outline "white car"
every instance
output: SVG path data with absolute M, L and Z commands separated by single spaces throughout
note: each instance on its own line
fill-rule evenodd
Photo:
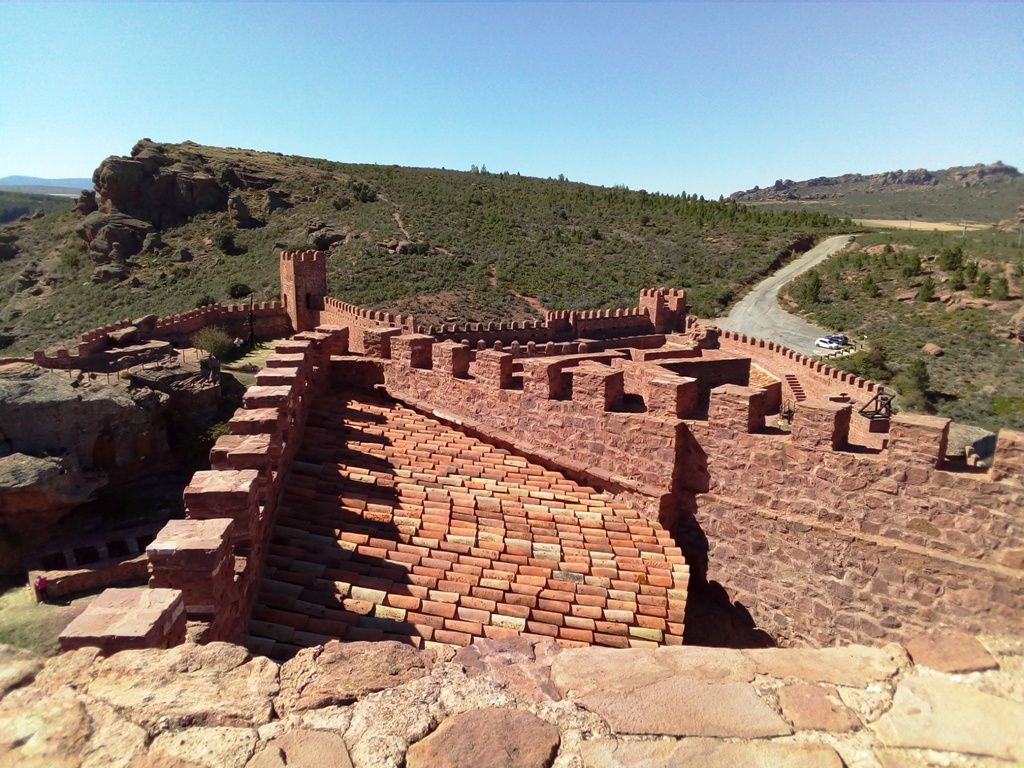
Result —
M 829 337 L 818 338 L 815 342 L 816 347 L 832 350 L 836 350 L 841 349 L 843 345 Z

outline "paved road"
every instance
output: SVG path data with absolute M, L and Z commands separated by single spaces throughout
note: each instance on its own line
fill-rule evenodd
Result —
M 813 325 L 783 309 L 777 299 L 779 291 L 783 286 L 804 272 L 819 264 L 844 247 L 848 240 L 848 234 L 828 238 L 799 258 L 773 274 L 758 284 L 732 308 L 729 315 L 716 321 L 720 327 L 783 344 L 803 354 L 811 354 L 822 351 L 814 347 L 815 339 L 828 334 L 829 330 Z

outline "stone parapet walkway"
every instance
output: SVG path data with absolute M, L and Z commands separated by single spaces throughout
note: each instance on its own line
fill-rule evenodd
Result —
M 393 402 L 328 394 L 315 402 L 285 490 L 268 554 L 262 589 L 249 624 L 250 648 L 280 660 L 336 637 L 351 640 L 399 640 L 422 648 L 433 644 L 468 645 L 474 638 L 549 637 L 566 646 L 591 644 L 622 648 L 681 643 L 688 573 L 682 554 L 666 530 L 598 490 L 581 485 L 503 449 L 487 444 Z
M 1024 762 L 1024 648 L 1021 641 L 951 634 L 909 644 L 870 648 L 728 650 L 694 647 L 563 649 L 552 639 L 481 640 L 469 647 L 422 650 L 394 642 L 333 642 L 304 650 L 282 665 L 227 643 L 121 652 L 105 659 L 88 647 L 44 661 L 0 646 L 0 764 L 28 768 L 60 766 L 267 768 L 289 765 L 388 768 L 506 767 L 605 768 L 617 766 L 795 766 L 799 768 L 904 768 L 910 766 L 974 766 L 1004 768 Z

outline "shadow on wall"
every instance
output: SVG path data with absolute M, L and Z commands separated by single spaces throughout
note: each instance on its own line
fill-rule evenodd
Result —
M 689 501 L 693 506 L 685 510 L 683 519 L 676 531 L 675 537 L 690 567 L 690 577 L 686 605 L 684 643 L 690 645 L 736 648 L 760 648 L 776 646 L 776 641 L 771 635 L 757 627 L 749 610 L 739 601 L 731 601 L 725 587 L 717 581 L 707 581 L 709 542 L 695 515 L 695 500 L 692 496 Z

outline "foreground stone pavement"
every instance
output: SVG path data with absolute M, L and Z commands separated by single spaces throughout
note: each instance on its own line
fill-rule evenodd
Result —
M 42 662 L 22 652 L 0 646 L 0 767 L 118 766 L 175 768 L 380 767 L 503 767 L 610 768 L 614 766 L 790 766 L 805 767 L 1004 766 L 1024 764 L 1024 640 L 939 633 L 904 647 L 738 650 L 693 647 L 561 649 L 554 641 L 522 638 L 482 640 L 469 647 L 420 650 L 394 642 L 337 642 L 306 649 L 282 665 L 227 643 L 120 652 L 106 659 L 86 647 Z

